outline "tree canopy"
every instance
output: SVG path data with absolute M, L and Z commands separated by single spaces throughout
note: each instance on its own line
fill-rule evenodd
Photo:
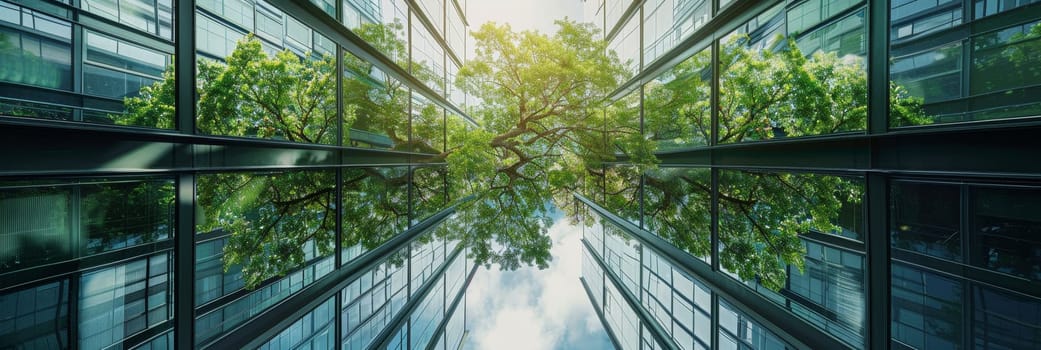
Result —
M 451 117 L 366 61 L 345 53 L 342 97 L 336 95 L 335 60 L 327 55 L 264 52 L 258 39 L 247 35 L 224 62 L 200 60 L 198 129 L 209 134 L 274 138 L 297 142 L 336 144 L 337 127 L 343 130 L 345 144 L 427 153 L 437 166 L 343 169 L 343 202 L 335 204 L 336 178 L 330 170 L 199 175 L 199 232 L 222 230 L 231 234 L 224 256 L 225 268 L 240 264 L 248 287 L 285 273 L 316 257 L 334 253 L 335 211 L 343 207 L 343 247 L 375 248 L 417 221 L 447 206 L 453 199 L 474 196 L 437 235 L 465 243 L 476 263 L 512 270 L 526 264 L 546 268 L 550 260 L 550 201 L 565 209 L 573 191 L 594 186 L 596 200 L 625 218 L 640 217 L 643 202 L 646 227 L 696 256 L 709 256 L 710 189 L 707 171 L 656 170 L 654 152 L 660 148 L 707 144 L 711 128 L 709 55 L 701 52 L 671 69 L 672 81 L 646 85 L 641 124 L 638 93 L 613 103 L 607 97 L 626 77 L 623 65 L 598 37 L 594 26 L 564 20 L 553 35 L 530 31 L 515 32 L 507 25 L 485 24 L 473 33 L 476 54 L 457 72 L 456 86 L 482 103 L 472 106 L 476 127 Z M 806 56 L 787 40 L 772 50 L 752 50 L 735 38 L 721 51 L 720 143 L 854 131 L 866 129 L 866 75 L 860 62 L 821 52 Z M 723 267 L 746 279 L 758 278 L 766 287 L 782 287 L 787 264 L 801 268 L 804 251 L 798 236 L 806 231 L 841 232 L 839 211 L 860 201 L 862 190 L 848 179 L 832 176 L 723 170 L 719 190 Z M 116 119 L 121 124 L 161 126 L 174 111 L 172 74 L 127 101 L 128 113 Z M 404 67 L 405 45 L 399 40 L 400 24 L 364 24 L 354 31 Z M 922 123 L 921 101 L 906 97 L 895 84 L 891 92 L 896 117 Z M 422 63 L 409 62 L 412 73 L 436 75 Z M 343 119 L 336 112 L 337 96 L 345 104 Z M 627 166 L 608 166 L 622 157 Z

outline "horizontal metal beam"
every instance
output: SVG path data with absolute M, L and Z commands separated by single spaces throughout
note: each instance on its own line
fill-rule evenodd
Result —
M 722 168 L 798 169 L 803 170 L 895 173 L 944 176 L 955 174 L 962 176 L 1035 179 L 1041 178 L 1041 162 L 1023 162 L 1036 157 L 1036 150 L 1041 149 L 1041 139 L 1034 136 L 1041 132 L 1041 122 L 1034 120 L 1008 123 L 938 126 L 890 131 L 883 134 L 851 134 L 768 140 L 658 152 L 657 156 L 663 166 L 712 166 Z
M 344 166 L 389 166 L 422 162 L 431 158 L 430 154 L 326 145 L 320 145 L 238 137 L 234 138 L 182 134 L 167 130 L 85 125 L 72 122 L 41 121 L 22 118 L 0 118 L 0 125 L 8 134 L 0 140 L 0 147 L 6 151 L 0 154 L 0 177 L 79 176 L 118 174 L 165 174 L 190 171 L 220 171 L 307 168 L 324 168 Z

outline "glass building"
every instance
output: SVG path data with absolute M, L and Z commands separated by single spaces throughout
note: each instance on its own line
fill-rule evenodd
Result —
M 458 348 L 464 335 L 465 290 L 476 269 L 458 238 L 445 233 L 460 222 L 455 210 L 468 194 L 448 187 L 442 152 L 475 124 L 466 114 L 467 97 L 450 83 L 466 58 L 465 0 L 317 0 L 308 2 L 271 0 L 114 0 L 32 1 L 0 0 L 0 215 L 0 349 L 71 349 L 258 348 L 271 349 Z
M 585 19 L 596 24 L 611 50 L 628 67 L 629 78 L 612 94 L 610 106 L 602 111 L 617 132 L 606 139 L 637 138 L 652 141 L 658 165 L 640 164 L 640 150 L 619 142 L 619 159 L 587 177 L 579 198 L 591 223 L 584 235 L 583 284 L 617 348 L 623 349 L 840 349 L 1032 349 L 1041 347 L 1041 165 L 1037 162 L 1041 76 L 1037 72 L 1041 33 L 1041 5 L 1033 1 L 892 1 L 584 0 Z

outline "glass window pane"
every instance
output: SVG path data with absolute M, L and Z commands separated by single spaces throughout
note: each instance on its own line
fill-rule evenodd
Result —
M 172 236 L 173 204 L 174 199 L 173 180 L 125 180 L 121 181 L 84 180 L 47 183 L 0 183 L 0 268 L 0 272 L 13 271 L 68 259 L 87 256 L 167 239 Z
M 79 340 L 80 348 L 89 349 L 98 349 L 105 348 L 113 344 L 119 344 L 126 338 L 147 328 L 146 311 L 152 302 L 158 301 L 160 307 L 173 297 L 170 294 L 168 271 L 164 269 L 153 274 L 149 272 L 149 259 L 140 259 L 84 274 L 80 280 L 79 307 Z M 142 290 L 153 281 L 157 281 L 156 286 L 161 288 L 163 297 L 157 299 L 148 297 Z M 169 260 L 171 255 L 164 253 L 153 257 L 160 259 Z M 167 314 L 156 322 L 167 320 L 173 314 Z
M 388 240 L 407 229 L 409 223 L 408 214 L 408 167 L 388 167 L 386 168 L 352 168 L 344 170 L 343 195 L 344 258 L 341 260 L 346 263 L 363 253 L 379 246 Z
M 786 12 L 780 4 L 755 17 L 721 40 L 720 74 L 719 144 L 860 131 L 867 129 L 867 81 L 865 64 L 866 40 L 863 9 L 849 14 L 840 10 L 849 4 L 811 1 Z M 789 24 L 785 33 L 786 17 L 800 22 Z
M 4 1 L 0 1 L 0 44 L 0 72 L 0 81 L 34 87 L 71 91 L 73 87 L 72 56 L 72 24 L 65 20 L 54 17 L 32 9 Z M 59 107 L 40 97 L 30 98 L 40 104 L 23 101 L 8 100 L 6 94 L 0 95 L 0 115 L 49 119 L 72 120 L 72 113 L 56 111 Z
M 681 62 L 644 86 L 644 101 L 643 105 L 644 131 L 646 137 L 656 142 L 657 150 L 665 150 L 707 145 L 711 137 L 711 110 L 710 103 L 712 86 L 711 49 L 705 49 Z
M 318 36 L 307 26 L 284 14 L 273 6 L 261 1 L 254 4 L 230 2 L 202 6 L 197 11 L 198 74 L 197 92 L 199 100 L 196 121 L 200 133 L 225 136 L 254 137 L 308 143 L 335 144 L 339 126 L 336 105 L 335 57 L 327 46 L 327 40 Z M 249 19 L 243 14 L 255 11 L 254 23 L 237 23 Z M 221 9 L 222 14 L 202 11 L 208 7 Z M 242 27 L 251 33 L 244 36 L 234 27 Z
M 710 229 L 711 225 L 711 171 L 706 168 L 660 168 L 646 174 L 644 185 L 644 202 L 643 206 L 645 229 L 668 241 L 675 246 L 709 263 L 711 259 Z
M 369 63 L 345 51 L 344 56 L 343 88 L 344 92 L 344 124 L 349 127 L 344 133 L 344 145 L 355 147 L 387 149 L 404 149 L 409 141 L 409 110 L 410 96 L 409 89 L 399 81 L 384 73 Z
M 894 182 L 891 187 L 891 215 L 890 231 L 892 235 L 892 246 L 899 248 L 961 262 L 961 232 L 959 228 L 960 208 L 960 197 L 959 188 L 953 185 L 900 182 Z
M 643 11 L 644 61 L 650 62 L 673 48 L 695 31 L 707 23 L 711 14 L 711 1 L 701 0 L 657 0 L 644 2 Z
M 982 267 L 1041 282 L 1041 189 L 1033 188 L 995 188 L 981 187 L 973 190 L 972 195 L 970 220 L 974 237 L 970 250 L 973 260 Z
M 33 349 L 64 349 L 69 347 L 69 281 L 64 279 L 59 281 L 38 286 L 0 293 L 0 343 L 3 347 Z
M 962 333 L 962 314 L 963 292 L 962 285 L 958 281 L 925 271 L 908 265 L 893 263 L 892 268 L 891 316 L 892 320 L 891 339 L 918 349 L 953 349 L 959 347 Z

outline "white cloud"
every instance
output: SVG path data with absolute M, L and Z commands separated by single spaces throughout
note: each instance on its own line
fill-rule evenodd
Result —
M 466 347 L 476 349 L 552 349 L 571 348 L 592 337 L 607 338 L 579 280 L 581 273 L 581 227 L 568 225 L 565 218 L 558 220 L 549 228 L 548 232 L 554 243 L 551 252 L 553 260 L 549 269 L 524 268 L 511 272 L 503 272 L 494 267 L 490 270 L 480 270 L 468 289 L 467 304 L 469 337 Z

